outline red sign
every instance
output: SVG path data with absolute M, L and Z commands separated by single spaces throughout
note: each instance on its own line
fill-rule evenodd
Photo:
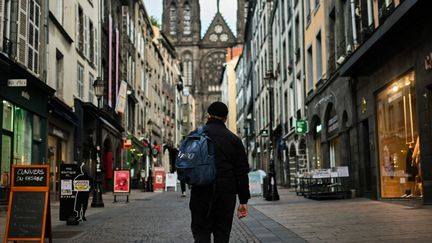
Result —
M 154 187 L 154 191 L 157 192 L 163 192 L 165 188 L 165 171 L 163 167 L 155 167 L 154 170 L 154 184 L 153 182 Z
M 130 171 L 128 170 L 115 170 L 114 173 L 114 193 L 130 193 Z

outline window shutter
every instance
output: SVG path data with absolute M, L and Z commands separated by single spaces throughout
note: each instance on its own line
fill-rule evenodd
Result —
M 94 57 L 93 61 L 95 66 L 96 66 L 96 70 L 98 70 L 98 63 L 99 65 L 98 57 L 99 59 L 98 52 L 99 49 L 98 44 L 98 33 L 96 28 L 93 28 L 93 32 L 94 46 L 93 51 L 94 49 L 94 53 L 90 54 L 93 55 L 94 55 Z
M 39 74 L 39 60 L 40 54 L 39 56 L 40 40 L 41 31 L 40 33 L 41 18 L 41 14 L 40 7 L 37 3 L 38 2 L 34 1 L 34 15 L 35 13 L 33 25 L 34 30 L 33 31 L 34 35 L 33 52 L 33 65 L 31 69 L 37 74 Z
M 79 8 L 77 3 L 75 6 L 75 36 L 76 34 L 75 39 L 75 45 L 78 50 L 79 48 L 79 39 L 80 35 L 79 30 Z
M 89 26 L 89 20 L 88 16 L 85 16 L 84 19 L 85 20 L 84 23 L 84 55 L 86 58 L 89 58 Z
M 4 20 L 4 5 L 5 1 L 0 1 L 0 50 L 4 51 L 6 50 L 3 50 L 3 32 L 4 26 L 3 28 Z
M 17 61 L 26 66 L 27 54 L 26 49 L 27 51 L 27 28 L 28 30 L 27 21 L 27 17 L 28 1 L 26 0 L 19 0 L 18 5 L 18 27 L 17 46 L 16 57 Z

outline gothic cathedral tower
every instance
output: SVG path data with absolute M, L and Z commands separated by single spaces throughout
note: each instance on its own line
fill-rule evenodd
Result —
M 216 0 L 217 10 L 209 26 L 205 26 L 206 30 L 201 38 L 200 5 L 199 0 L 163 0 L 162 31 L 168 36 L 176 50 L 181 66 L 181 70 L 183 78 L 183 85 L 185 94 L 193 95 L 195 102 L 195 123 L 197 126 L 204 123 L 207 107 L 213 101 L 220 100 L 221 95 L 220 82 L 222 78 L 223 66 L 226 61 L 227 48 L 235 46 L 238 42 L 236 38 L 223 17 L 220 11 L 220 1 Z M 243 10 L 244 0 L 240 0 Z M 206 4 L 211 1 L 205 0 Z M 240 28 L 244 29 L 243 23 Z
M 252 1 L 250 0 L 237 0 L 237 41 L 239 44 L 243 44 L 244 42 L 244 35 L 245 29 L 248 13 L 249 5 L 249 1 Z
M 201 27 L 200 14 L 200 7 L 199 0 L 163 0 L 163 4 L 162 29 L 167 36 L 169 36 L 172 42 L 175 46 L 179 44 L 183 45 L 197 45 L 200 40 Z
M 183 80 L 183 84 L 186 93 L 194 94 L 199 76 L 197 68 L 199 65 L 199 46 L 201 38 L 200 3 L 199 5 L 199 0 L 163 0 L 162 31 L 168 36 L 176 50 L 181 66 Z

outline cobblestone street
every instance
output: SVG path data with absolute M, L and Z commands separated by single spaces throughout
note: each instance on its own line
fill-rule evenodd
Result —
M 280 188 L 279 192 L 281 197 L 280 201 L 270 202 L 265 200 L 261 197 L 253 197 L 249 203 L 250 215 L 242 220 L 234 219 L 230 243 L 253 242 L 274 243 L 287 242 L 293 243 L 316 242 L 412 242 L 418 243 L 429 242 L 432 229 L 432 206 L 421 206 L 412 201 L 377 201 L 364 198 L 316 201 L 297 196 L 289 189 Z M 190 226 L 189 197 L 181 198 L 179 192 L 150 193 L 133 190 L 128 204 L 125 197 L 117 197 L 118 203 L 113 203 L 113 195 L 107 192 L 103 196 L 105 208 L 89 208 L 87 214 L 87 221 L 75 226 L 67 226 L 65 222 L 58 220 L 59 204 L 55 202 L 51 203 L 53 232 L 53 242 L 64 243 L 80 243 L 105 242 L 109 243 L 146 242 L 193 242 Z M 6 211 L 1 211 L 0 216 L 0 238 L 3 238 L 4 226 L 6 219 Z
M 132 195 L 129 205 L 124 203 L 125 197 L 118 197 L 118 202 L 114 205 L 110 205 L 112 201 L 105 199 L 106 208 L 101 213 L 99 209 L 90 208 L 89 212 L 97 210 L 97 213 L 89 214 L 86 222 L 82 222 L 77 226 L 66 226 L 64 223 L 54 227 L 54 242 L 141 242 L 193 242 L 193 238 L 190 230 L 190 214 L 188 206 L 189 201 L 189 197 L 182 198 L 178 192 L 169 192 L 158 194 L 149 194 L 137 192 L 137 196 Z M 231 236 L 231 242 L 259 242 L 244 224 L 238 220 L 234 220 L 233 228 Z

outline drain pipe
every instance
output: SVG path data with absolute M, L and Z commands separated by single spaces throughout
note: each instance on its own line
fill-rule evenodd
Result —
M 352 29 L 353 39 L 354 49 L 357 48 L 358 43 L 357 40 L 357 31 L 356 27 L 355 10 L 355 0 L 351 0 L 351 11 L 352 25 Z
M 45 37 L 45 41 L 44 39 L 45 45 L 45 55 L 44 66 L 45 64 L 43 75 L 43 81 L 48 84 L 48 73 L 50 69 L 49 66 L 49 27 L 48 23 L 49 7 L 49 0 L 46 0 L 44 4 L 45 4 L 44 9 L 44 21 Z

